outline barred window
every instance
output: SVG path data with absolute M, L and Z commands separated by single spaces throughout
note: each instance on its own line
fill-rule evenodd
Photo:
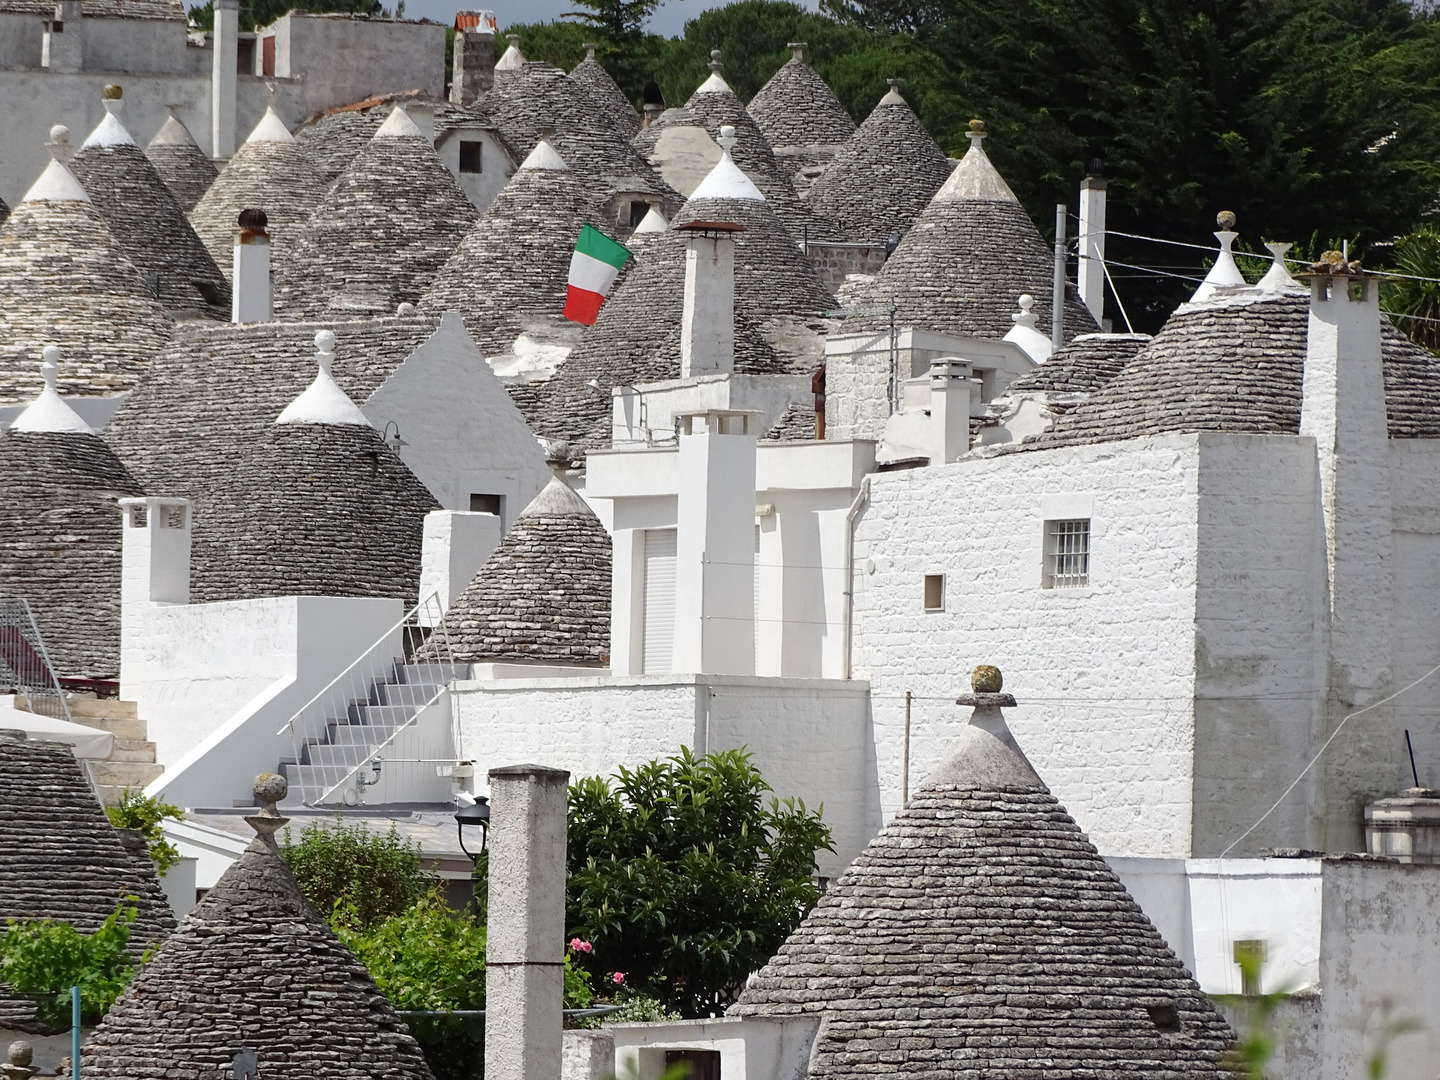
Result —
M 1090 519 L 1074 520 L 1053 520 L 1045 522 L 1043 589 L 1083 588 L 1089 584 L 1089 553 Z

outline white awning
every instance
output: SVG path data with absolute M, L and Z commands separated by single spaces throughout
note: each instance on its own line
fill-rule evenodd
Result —
M 114 736 L 110 732 L 7 707 L 0 706 L 0 729 L 18 729 L 24 731 L 30 739 L 65 743 L 72 747 L 76 757 L 96 760 L 109 758 L 113 748 Z

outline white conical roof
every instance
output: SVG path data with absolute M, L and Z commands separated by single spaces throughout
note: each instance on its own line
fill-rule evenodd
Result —
M 149 142 L 148 147 L 156 147 L 166 145 L 184 146 L 189 145 L 198 145 L 189 130 L 177 117 L 171 114 L 153 138 Z
M 733 91 L 717 70 L 711 74 L 697 89 L 695 93 L 733 93 Z
M 668 228 L 668 224 L 658 205 L 652 204 L 643 219 L 634 231 L 634 234 L 643 234 L 662 233 Z
M 734 162 L 727 147 L 722 147 L 721 159 L 690 195 L 690 201 L 707 198 L 723 198 L 765 201 L 765 196 L 749 178 Z
M 374 138 L 389 138 L 412 137 L 423 138 L 423 133 L 400 105 L 396 105 L 389 116 L 376 132 Z
M 982 135 L 974 132 L 968 136 L 972 145 L 948 179 L 933 198 L 936 202 L 970 200 L 984 200 L 1018 202 L 1017 198 L 990 161 L 981 146 Z
M 59 161 L 52 159 L 44 171 L 22 198 L 20 202 L 63 202 L 70 201 L 87 202 L 91 201 L 87 193 L 67 167 Z
M 1266 246 L 1272 254 L 1272 264 L 1256 286 L 1259 289 L 1277 292 L 1303 290 L 1304 286 L 1289 274 L 1285 261 L 1285 255 L 1294 245 L 1288 242 L 1266 242 Z
M 1036 327 L 1037 316 L 1033 310 L 1035 300 L 1030 294 L 1022 294 L 1018 299 L 1019 311 L 1011 316 L 1014 327 L 1001 339 L 1017 345 L 1033 360 L 1038 363 L 1044 362 L 1051 354 L 1053 345 L 1050 337 L 1038 331 Z
M 494 71 L 519 71 L 527 61 L 519 49 L 517 40 L 512 40 L 510 44 L 495 65 Z
M 106 115 L 86 139 L 82 145 L 82 149 L 99 146 L 138 145 L 118 117 L 117 103 L 108 99 L 105 103 L 107 111 Z
M 93 434 L 92 428 L 57 394 L 56 383 L 61 349 L 48 345 L 42 352 L 44 359 L 41 365 L 44 387 L 41 393 L 17 418 L 8 429 L 13 432 Z
M 540 170 L 567 170 L 569 166 L 548 141 L 542 138 L 531 152 L 519 166 L 521 170 L 533 169 Z
M 1222 290 L 1226 291 L 1239 287 L 1245 287 L 1247 283 L 1236 265 L 1231 249 L 1238 233 L 1228 229 L 1223 229 L 1213 234 L 1221 244 L 1214 263 L 1204 280 L 1191 297 L 1190 303 L 1203 302 L 1215 298 Z
M 318 370 L 314 380 L 276 419 L 275 424 L 311 424 L 373 426 L 356 404 L 336 383 L 331 373 L 336 339 L 333 331 L 323 330 L 316 333 L 315 342 L 318 349 Z
M 265 114 L 250 133 L 245 141 L 257 143 L 263 142 L 292 143 L 296 141 L 288 128 L 272 107 L 267 107 Z

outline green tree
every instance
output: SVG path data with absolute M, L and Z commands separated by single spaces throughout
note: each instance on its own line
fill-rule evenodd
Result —
M 64 921 L 47 919 L 11 921 L 0 938 L 0 983 L 37 1002 L 37 1019 L 56 1030 L 71 1025 L 71 987 L 80 986 L 82 1023 L 97 1024 L 134 975 L 134 965 L 128 950 L 132 926 L 138 914 L 132 897 L 127 897 L 97 930 L 87 936 Z
M 267 26 L 293 9 L 293 5 L 286 0 L 240 0 L 239 27 L 242 32 L 250 32 Z M 349 13 L 380 17 L 390 15 L 379 0 L 310 0 L 303 9 L 312 13 Z M 203 30 L 213 30 L 213 5 L 208 4 L 189 8 L 187 13 L 190 20 Z M 403 1 L 396 17 L 403 17 Z
M 293 843 L 289 828 L 284 831 L 282 854 L 304 893 L 334 925 L 366 930 L 407 910 L 424 894 L 430 881 L 423 871 L 419 846 L 399 836 L 393 824 L 387 833 L 374 833 L 361 824 L 344 825 L 338 818 L 333 825 L 315 823 L 307 826 Z
M 769 787 L 745 751 L 731 750 L 696 758 L 687 747 L 679 756 L 620 771 L 610 780 L 591 776 L 572 786 L 569 806 L 567 917 L 572 932 L 594 945 L 582 961 L 601 985 L 613 984 L 616 972 L 628 986 L 689 1017 L 714 1015 L 735 999 L 747 976 L 763 964 L 819 899 L 813 877 L 817 850 L 831 850 L 831 829 L 801 801 L 765 799 Z
M 179 850 L 164 837 L 163 824 L 165 819 L 183 820 L 183 811 L 159 797 L 146 796 L 143 791 L 126 787 L 116 805 L 106 807 L 106 814 L 113 826 L 138 831 L 145 841 L 149 855 L 156 865 L 159 874 L 163 875 L 180 860 Z
M 1440 227 L 1426 225 L 1398 239 L 1389 262 L 1393 269 L 1409 277 L 1392 279 L 1382 287 L 1382 301 L 1384 308 L 1395 316 L 1395 323 L 1416 342 L 1433 351 L 1440 352 L 1440 282 L 1418 278 L 1440 279 Z

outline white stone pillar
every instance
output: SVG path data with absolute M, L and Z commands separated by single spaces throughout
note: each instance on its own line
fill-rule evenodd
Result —
M 748 427 L 757 420 L 747 413 L 712 411 L 681 415 L 678 470 L 676 589 L 672 668 L 673 672 L 746 675 L 754 673 L 754 518 L 756 471 L 756 435 Z
M 1079 247 L 1078 286 L 1081 299 L 1093 316 L 1097 324 L 1103 325 L 1105 275 L 1104 271 L 1106 215 L 1106 181 L 1096 172 L 1086 177 L 1081 184 L 1079 215 Z
M 419 599 L 423 602 L 434 593 L 438 595 L 441 609 L 447 609 L 468 585 L 499 544 L 503 534 L 500 517 L 495 514 L 471 511 L 438 510 L 428 513 L 424 519 Z M 425 625 L 434 624 L 426 619 Z
M 236 109 L 238 42 L 239 0 L 214 0 L 213 7 L 211 113 L 212 127 L 212 158 L 227 159 L 234 154 L 236 147 Z
M 558 1080 L 561 1074 L 563 1035 L 563 969 L 565 924 L 567 772 L 535 765 L 517 765 L 489 771 L 492 820 L 489 831 L 489 863 L 484 1070 L 487 1080 Z
M 1394 583 L 1391 488 L 1378 300 L 1378 278 L 1337 275 L 1312 277 L 1300 434 L 1316 439 L 1329 580 L 1331 685 L 1342 701 L 1362 705 L 1381 697 L 1387 683 L 1391 646 Z
M 690 236 L 687 247 L 682 322 L 681 357 L 681 377 L 732 372 L 734 364 L 734 240 L 723 233 L 696 232 Z
M 266 231 L 267 221 L 263 211 L 252 209 L 241 210 L 233 253 L 232 274 L 232 322 L 238 324 L 273 321 L 273 308 L 271 270 L 271 243 Z
M 970 402 L 972 370 L 969 364 L 960 359 L 951 357 L 932 360 L 930 371 L 930 416 L 931 448 L 930 463 L 934 465 L 952 462 L 968 452 L 970 435 Z

